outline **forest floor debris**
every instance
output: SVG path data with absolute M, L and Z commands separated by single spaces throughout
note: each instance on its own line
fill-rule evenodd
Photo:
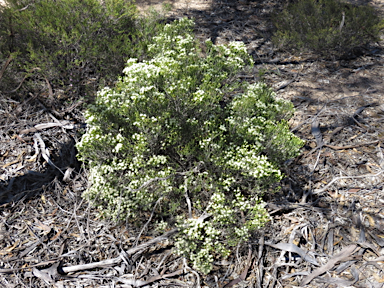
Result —
M 21 102 L 13 100 L 8 94 L 0 92 L 0 108 L 4 116 L 0 121 L 0 283 L 7 287 L 25 286 L 30 287 L 77 287 L 81 286 L 116 287 L 326 287 L 383 287 L 384 239 L 384 175 L 383 136 L 384 106 L 383 97 L 384 61 L 383 42 L 373 45 L 362 54 L 343 60 L 332 61 L 320 59 L 310 54 L 294 55 L 276 51 L 270 42 L 270 12 L 281 3 L 274 1 L 242 2 L 178 1 L 170 13 L 170 17 L 194 17 L 197 24 L 196 33 L 200 39 L 211 39 L 217 44 L 235 40 L 244 41 L 256 62 L 252 75 L 246 75 L 252 81 L 264 80 L 277 90 L 277 96 L 293 101 L 297 111 L 291 123 L 292 130 L 307 142 L 301 155 L 286 165 L 280 193 L 265 196 L 272 221 L 246 243 L 236 249 L 228 259 L 215 262 L 214 271 L 206 276 L 194 271 L 185 260 L 172 252 L 172 230 L 163 235 L 126 223 L 118 224 L 99 219 L 96 209 L 82 199 L 80 194 L 88 187 L 87 170 L 76 159 L 74 144 L 80 140 L 78 131 L 84 128 L 80 103 L 72 103 L 66 107 L 47 108 L 45 103 L 51 94 L 29 95 Z M 381 2 L 372 2 L 380 11 L 384 11 Z M 7 59 L 1 59 L 0 63 L 2 68 Z

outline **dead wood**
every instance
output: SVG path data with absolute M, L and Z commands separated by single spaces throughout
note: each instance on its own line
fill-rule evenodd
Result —
M 170 17 L 189 16 L 196 19 L 196 36 L 203 40 L 210 39 L 218 45 L 232 41 L 245 41 L 248 49 L 255 58 L 255 67 L 240 77 L 251 82 L 262 80 L 276 89 L 278 97 L 293 101 L 297 111 L 290 123 L 293 131 L 307 142 L 302 155 L 286 165 L 280 191 L 264 197 L 272 218 L 269 224 L 258 233 L 250 236 L 249 242 L 234 249 L 228 259 L 215 261 L 213 274 L 203 275 L 189 267 L 185 260 L 172 252 L 171 233 L 164 238 L 152 230 L 152 221 L 147 221 L 147 227 L 136 227 L 128 222 L 117 224 L 100 218 L 98 210 L 82 199 L 81 195 L 89 185 L 86 167 L 77 161 L 74 145 L 82 135 L 77 130 L 84 128 L 83 101 L 66 96 L 66 101 L 61 101 L 56 88 L 43 78 L 36 84 L 41 89 L 37 91 L 23 91 L 27 79 L 36 69 L 22 75 L 11 94 L 0 91 L 0 246 L 0 284 L 5 287 L 19 286 L 28 287 L 81 287 L 162 287 L 218 287 L 225 282 L 228 287 L 315 287 L 334 286 L 379 287 L 383 281 L 383 246 L 384 218 L 382 208 L 384 202 L 383 103 L 382 97 L 384 70 L 383 43 L 368 48 L 367 53 L 349 60 L 326 61 L 306 52 L 296 55 L 277 50 L 269 41 L 271 34 L 270 17 L 274 7 L 284 7 L 280 1 L 221 2 L 201 1 L 175 1 Z M 14 63 L 9 58 L 1 60 L 1 74 Z M 378 11 L 383 12 L 383 7 L 376 6 Z
M 65 273 L 70 273 L 78 271 L 87 270 L 97 268 L 101 268 L 113 266 L 120 263 L 123 260 L 121 256 L 111 259 L 105 260 L 98 262 L 79 265 L 67 267 L 63 267 L 62 270 Z M 150 246 L 162 241 L 167 240 L 172 236 L 178 232 L 178 229 L 173 229 L 160 236 L 150 240 L 150 241 L 141 244 L 137 246 L 126 251 L 124 252 L 129 256 L 139 252 L 143 250 L 148 248 Z
M 249 249 L 247 263 L 246 267 L 239 277 L 233 280 L 227 284 L 222 287 L 225 288 L 231 287 L 245 280 L 249 269 L 251 267 L 252 261 L 252 251 L 253 250 Z
M 328 271 L 334 267 L 338 262 L 343 261 L 349 258 L 353 253 L 357 252 L 360 248 L 356 245 L 351 245 L 346 247 L 341 251 L 341 252 L 331 258 L 327 263 L 327 264 L 313 271 L 311 274 L 304 278 L 300 285 L 300 286 L 304 286 L 311 282 L 314 278 Z
M 1 78 L 2 78 L 5 71 L 10 63 L 13 59 L 13 55 L 12 54 L 8 57 L 7 61 L 4 64 L 1 70 L 0 71 L 0 80 L 1 82 Z

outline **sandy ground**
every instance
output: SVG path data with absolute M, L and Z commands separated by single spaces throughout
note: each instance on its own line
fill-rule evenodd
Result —
M 156 10 L 160 12 L 166 7 L 170 8 L 169 14 L 175 14 L 179 11 L 187 11 L 193 10 L 206 11 L 210 9 L 212 4 L 212 0 L 155 0 L 137 0 L 136 4 L 140 12 L 144 12 L 148 10 L 149 7 Z

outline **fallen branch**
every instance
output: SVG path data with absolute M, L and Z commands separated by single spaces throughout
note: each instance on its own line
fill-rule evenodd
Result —
M 0 72 L 0 81 L 6 69 L 10 63 L 13 59 L 13 55 L 11 54 L 8 58 L 6 62 Z
M 341 146 L 337 146 L 326 144 L 322 145 L 328 147 L 334 150 L 339 150 L 348 149 L 359 148 L 357 147 L 372 145 L 380 142 L 384 140 L 384 138 L 382 138 L 374 141 L 363 143 L 361 143 L 353 145 Z
M 40 150 L 42 154 L 42 156 L 50 166 L 51 166 L 55 169 L 59 170 L 62 174 L 63 175 L 65 175 L 63 171 L 53 163 L 51 159 L 50 160 L 49 150 L 47 149 L 46 148 L 45 144 L 39 133 L 35 133 L 34 137 L 34 141 L 37 141 L 40 145 Z
M 73 124 L 70 123 L 72 122 L 64 120 L 66 121 L 61 121 L 61 123 L 52 123 L 54 122 L 38 124 L 31 128 L 25 129 L 19 132 L 21 133 L 18 134 L 22 135 L 23 134 L 27 134 L 31 132 L 36 132 L 40 130 L 48 129 L 54 127 L 62 127 L 66 129 L 72 129 L 76 126 Z
M 112 259 L 110 259 L 97 262 L 80 265 L 76 265 L 67 267 L 62 267 L 62 271 L 65 273 L 70 273 L 78 271 L 87 270 L 97 268 L 103 268 L 113 266 L 120 263 L 124 259 L 120 256 L 117 257 Z M 178 228 L 174 228 L 176 229 L 171 230 L 164 234 L 139 245 L 126 251 L 125 250 L 126 254 L 131 255 L 148 247 L 159 242 L 166 240 L 178 232 Z
M 283 81 L 283 83 L 279 85 L 279 86 L 275 88 L 275 91 L 277 91 L 281 90 L 285 88 L 297 80 L 299 75 L 302 71 L 304 69 L 304 65 L 303 64 L 301 70 L 297 72 L 295 76 L 294 75 L 293 79 L 287 81 Z
M 14 90 L 10 91 L 4 91 L 4 93 L 15 93 L 22 85 L 25 80 L 29 77 L 32 72 L 36 71 L 41 70 L 40 68 L 36 67 L 32 69 L 24 76 L 24 77 L 20 83 Z
M 67 267 L 62 267 L 62 271 L 66 274 L 78 271 L 94 269 L 95 268 L 104 268 L 114 266 L 118 264 L 122 261 L 122 257 L 120 256 L 118 256 L 118 257 L 97 262 L 84 264 L 80 265 L 76 265 Z
M 145 286 L 153 282 L 163 279 L 172 277 L 183 274 L 184 273 L 184 269 L 181 269 L 174 272 L 167 274 L 159 275 L 152 277 L 143 283 L 140 284 L 135 287 L 138 287 Z
M 233 286 L 245 280 L 248 273 L 249 268 L 251 267 L 252 261 L 252 250 L 249 248 L 248 256 L 247 261 L 247 265 L 245 268 L 245 269 L 239 277 L 233 280 L 224 286 L 223 288 L 228 288 Z
M 123 260 L 123 256 L 119 256 L 115 258 L 87 264 L 70 266 L 66 267 L 61 267 L 63 273 L 70 273 L 83 270 L 86 270 L 103 267 L 109 267 L 118 264 Z M 128 256 L 136 253 L 152 245 L 157 243 L 168 239 L 179 231 L 177 228 L 174 229 L 167 232 L 162 235 L 148 241 L 126 251 L 125 252 Z M 37 264 L 30 266 L 19 268 L 0 269 L 0 274 L 14 273 L 14 272 L 26 269 L 29 269 L 33 267 L 45 266 L 51 263 L 59 262 L 61 257 L 53 259 Z
M 382 170 L 375 174 L 368 174 L 356 176 L 342 176 L 334 178 L 333 180 L 324 187 L 320 189 L 317 189 L 313 191 L 313 194 L 317 194 L 321 193 L 325 191 L 335 182 L 342 179 L 356 179 L 370 177 L 374 177 L 379 176 L 382 172 L 383 174 L 384 170 Z

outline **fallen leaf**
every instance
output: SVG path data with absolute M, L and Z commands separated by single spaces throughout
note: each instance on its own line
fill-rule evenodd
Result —
M 333 192 L 334 191 L 328 191 L 328 193 L 331 197 L 335 199 L 340 197 L 340 196 L 337 191 Z
M 18 160 L 14 160 L 14 161 L 7 163 L 2 166 L 2 168 L 5 168 L 11 165 L 18 163 Z
M 310 283 L 313 279 L 330 270 L 331 269 L 339 262 L 350 257 L 353 253 L 360 249 L 356 244 L 354 244 L 344 248 L 341 252 L 333 256 L 328 262 L 328 263 L 316 269 L 309 275 L 304 278 L 300 285 L 300 286 L 304 286 Z
M 0 255 L 5 255 L 12 251 L 17 247 L 18 247 L 18 246 L 20 242 L 20 240 L 17 240 L 13 245 L 6 248 L 1 251 L 0 250 Z
M 55 240 L 61 235 L 62 231 L 60 228 L 59 231 L 49 240 L 54 241 Z
M 268 243 L 266 242 L 265 244 L 267 245 L 284 251 L 296 253 L 302 257 L 302 259 L 312 264 L 317 266 L 319 265 L 317 261 L 312 257 L 308 254 L 308 251 L 306 251 L 292 243 L 281 243 L 281 242 L 276 244 Z
M 51 230 L 51 227 L 48 226 L 40 221 L 36 218 L 34 218 L 35 222 L 37 222 L 37 225 L 35 227 L 45 231 L 48 232 L 52 231 Z
M 368 220 L 369 223 L 372 228 L 376 227 L 375 226 L 375 221 L 373 217 L 367 214 L 365 216 Z

